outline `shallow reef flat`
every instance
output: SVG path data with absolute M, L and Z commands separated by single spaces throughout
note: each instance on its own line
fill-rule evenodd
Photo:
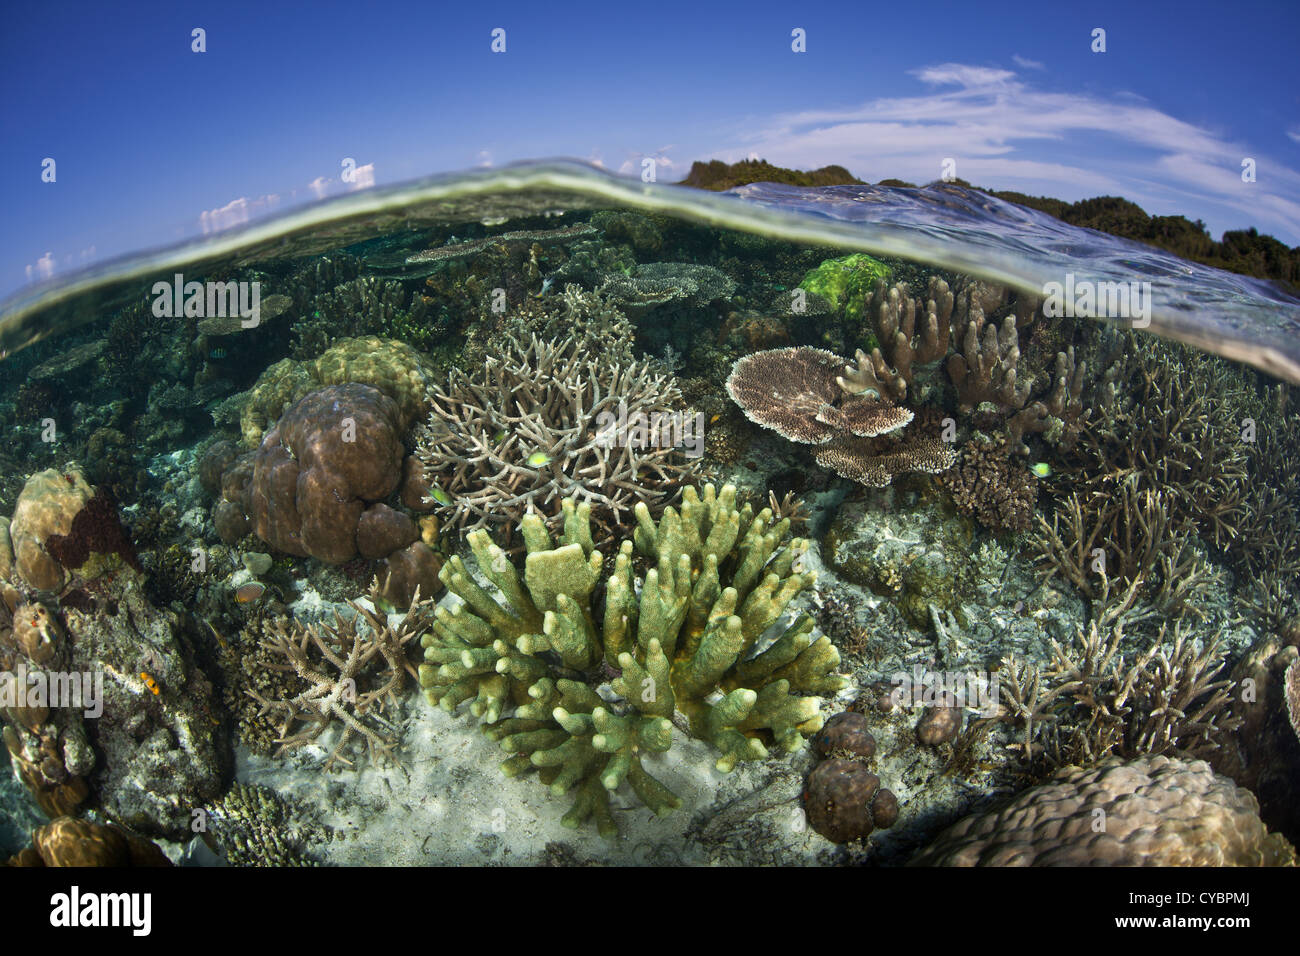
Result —
M 468 214 L 329 240 L 292 259 L 261 250 L 169 286 L 163 309 L 142 283 L 128 302 L 0 364 L 0 714 L 4 737 L 0 855 L 17 863 L 159 861 L 196 865 L 751 865 L 1294 864 L 1300 775 L 1300 430 L 1296 389 L 1256 369 L 1149 334 L 1138 321 L 1063 314 L 1050 295 L 933 265 L 711 225 L 643 208 L 544 208 L 525 215 Z M 208 308 L 238 284 L 258 284 L 256 316 Z M 1115 826 L 1095 842 L 1075 810 L 1100 806 Z

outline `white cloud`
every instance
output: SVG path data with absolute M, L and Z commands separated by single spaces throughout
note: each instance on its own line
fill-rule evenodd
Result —
M 619 175 L 640 177 L 645 159 L 652 159 L 655 167 L 656 180 L 662 181 L 672 176 L 675 170 L 680 170 L 681 166 L 665 154 L 676 146 L 670 145 L 661 148 L 653 153 L 630 152 L 618 170 Z
M 477 165 L 482 168 L 489 168 L 494 166 L 492 152 L 485 148 L 480 150 L 477 155 L 478 160 Z
M 316 199 L 320 199 L 324 197 L 328 191 L 329 185 L 334 181 L 329 178 L 319 176 L 307 184 L 307 188 L 311 190 Z
M 1016 65 L 1024 69 L 1032 69 L 1041 70 L 1046 68 L 1042 62 L 1023 57 L 1018 54 L 1012 54 L 1012 60 Z
M 346 185 L 351 190 L 359 190 L 373 187 L 375 183 L 375 168 L 373 162 L 365 165 L 355 167 L 352 173 L 352 181 Z
M 245 197 L 240 197 L 231 201 L 224 206 L 201 212 L 199 218 L 201 231 L 205 234 L 221 231 L 248 222 L 255 215 L 259 214 L 278 204 L 279 196 L 275 194 L 270 194 L 251 200 Z
M 33 265 L 30 264 L 26 266 L 25 271 L 26 276 L 29 281 L 36 279 L 48 279 L 54 272 L 55 267 L 52 252 L 48 251 Z
M 1193 219 L 1217 217 L 1231 228 L 1246 222 L 1280 235 L 1292 245 L 1300 240 L 1300 211 L 1292 197 L 1300 196 L 1300 173 L 1216 131 L 1178 119 L 1133 94 L 1062 93 L 1039 90 L 1010 70 L 949 63 L 911 71 L 922 83 L 937 89 L 919 96 L 874 99 L 854 107 L 775 115 L 739 134 L 730 148 L 710 152 L 730 162 L 756 154 L 779 165 L 813 169 L 836 161 L 869 181 L 893 177 L 924 183 L 939 179 L 944 158 L 956 160 L 958 176 L 981 186 L 1074 199 L 1105 193 L 1123 195 L 1155 214 L 1183 214 Z M 1240 182 L 1241 159 L 1252 155 L 1269 175 L 1250 185 Z M 1300 128 L 1287 133 L 1300 140 Z
M 1300 143 L 1300 127 L 1294 127 L 1286 131 L 1286 135 L 1295 142 Z

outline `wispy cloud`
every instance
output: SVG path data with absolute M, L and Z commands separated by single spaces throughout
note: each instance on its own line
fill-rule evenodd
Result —
M 1042 62 L 1023 57 L 1018 54 L 1012 54 L 1012 60 L 1016 65 L 1024 69 L 1028 69 L 1041 70 L 1046 68 Z
M 346 184 L 349 190 L 358 190 L 373 187 L 375 183 L 375 167 L 373 163 L 369 163 L 361 166 L 357 166 L 352 172 L 352 177 L 350 182 Z
M 1181 214 L 1237 227 L 1251 223 L 1295 245 L 1300 237 L 1300 174 L 1258 148 L 1170 115 L 1133 94 L 1062 93 L 1039 89 L 1012 70 L 947 62 L 910 71 L 930 91 L 922 95 L 875 99 L 854 107 L 776 115 L 713 155 L 733 161 L 755 153 L 777 164 L 811 169 L 837 161 L 868 180 L 896 177 L 923 183 L 940 178 L 943 159 L 956 160 L 956 175 L 978 185 L 1074 199 L 1104 193 L 1123 195 L 1156 214 Z M 1257 183 L 1241 181 L 1241 162 L 1254 157 L 1260 171 Z M 1300 140 L 1300 129 L 1290 129 L 1287 135 Z

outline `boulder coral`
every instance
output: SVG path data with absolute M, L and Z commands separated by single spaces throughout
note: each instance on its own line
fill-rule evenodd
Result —
M 302 361 L 284 359 L 267 368 L 244 396 L 240 425 L 244 446 L 252 449 L 260 443 L 267 428 L 291 405 L 324 386 L 360 383 L 379 390 L 395 403 L 397 428 L 400 434 L 427 411 L 426 393 L 433 380 L 433 371 L 421 354 L 404 342 L 371 336 L 340 340 L 314 360 Z
M 1112 758 L 1090 769 L 1064 768 L 1043 784 L 1026 790 L 1002 808 L 968 816 L 947 830 L 908 863 L 913 866 L 1243 866 L 1296 865 L 1295 849 L 1280 835 L 1269 833 L 1261 819 L 1255 797 L 1200 761 L 1187 762 L 1156 755 L 1126 762 Z
M 381 391 L 363 384 L 351 383 L 317 390 L 296 401 L 266 435 L 257 451 L 238 460 L 223 478 L 223 495 L 214 510 L 214 521 L 223 539 L 232 544 L 250 530 L 279 551 L 339 565 L 358 555 L 358 538 L 371 558 L 403 548 L 418 536 L 410 519 L 379 502 L 396 492 L 402 473 L 401 415 L 396 403 Z
M 787 539 L 790 520 L 736 506 L 735 487 L 686 488 L 680 510 L 668 507 L 656 525 L 644 503 L 637 505 L 634 539 L 622 542 L 607 574 L 605 556 L 593 546 L 589 503 L 562 502 L 562 531 L 553 538 L 540 514 L 525 514 L 520 527 L 527 553 L 521 570 L 481 529 L 467 535 L 480 572 L 501 597 L 484 588 L 458 556 L 448 561 L 440 578 L 464 602 L 454 609 L 438 608 L 431 631 L 424 636 L 420 681 L 429 700 L 451 713 L 463 702 L 510 755 L 501 767 L 510 777 L 535 768 L 556 794 L 577 790 L 564 824 L 575 827 L 593 817 L 602 836 L 616 833 L 608 797 L 626 781 L 641 801 L 660 815 L 678 806 L 680 800 L 641 765 L 643 756 L 669 750 L 675 719 L 719 751 L 716 769 L 728 773 L 740 761 L 764 759 L 772 746 L 792 751 L 821 729 L 820 698 L 844 687 L 837 651 L 804 614 L 784 627 L 780 622 L 790 602 L 814 581 L 815 573 L 795 570 L 807 542 Z M 651 564 L 639 584 L 632 571 L 636 554 Z M 592 597 L 603 591 L 603 607 Z
M 69 535 L 74 519 L 94 496 L 94 491 L 77 465 L 70 465 L 66 470 L 50 469 L 36 473 L 28 479 L 18 497 L 10 529 L 16 574 L 28 585 L 38 590 L 52 592 L 60 590 L 66 581 L 65 569 L 48 548 L 49 539 L 55 535 Z

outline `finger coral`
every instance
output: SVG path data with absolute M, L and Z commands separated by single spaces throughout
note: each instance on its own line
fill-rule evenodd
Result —
M 720 751 L 716 769 L 728 773 L 739 761 L 763 759 L 772 745 L 791 751 L 822 727 L 818 699 L 843 687 L 837 651 L 804 614 L 784 628 L 778 624 L 790 603 L 815 577 L 793 569 L 807 542 L 788 538 L 789 520 L 735 505 L 735 487 L 686 489 L 680 511 L 669 506 L 656 524 L 644 503 L 637 505 L 635 535 L 622 543 L 606 575 L 604 556 L 593 546 L 590 503 L 562 502 L 562 531 L 553 539 L 540 515 L 529 512 L 520 523 L 527 554 L 521 570 L 481 529 L 467 535 L 481 576 L 494 586 L 499 599 L 482 586 L 460 558 L 452 558 L 441 572 L 443 581 L 464 603 L 453 610 L 438 608 L 431 631 L 421 640 L 426 652 L 419 678 L 429 700 L 451 712 L 467 700 L 488 734 L 513 755 L 501 765 L 512 776 L 534 768 L 556 794 L 576 790 L 575 803 L 563 821 L 574 827 L 593 817 L 602 835 L 614 833 L 608 795 L 624 782 L 657 814 L 677 807 L 678 799 L 642 766 L 642 755 L 667 751 L 675 719 Z M 642 581 L 633 579 L 634 554 L 651 564 Z M 603 607 L 592 597 L 603 590 Z
M 454 368 L 445 387 L 433 387 L 428 396 L 433 409 L 418 435 L 417 455 L 423 463 L 432 503 L 445 511 L 444 527 L 475 529 L 491 527 L 508 531 L 530 507 L 550 512 L 557 500 L 572 497 L 590 503 L 597 535 L 603 542 L 641 502 L 656 516 L 671 499 L 683 479 L 693 473 L 696 461 L 681 447 L 696 419 L 681 406 L 681 395 L 673 378 L 653 373 L 648 362 L 622 364 L 593 353 L 577 337 L 548 342 L 534 337 L 526 345 L 512 338 L 473 375 Z

